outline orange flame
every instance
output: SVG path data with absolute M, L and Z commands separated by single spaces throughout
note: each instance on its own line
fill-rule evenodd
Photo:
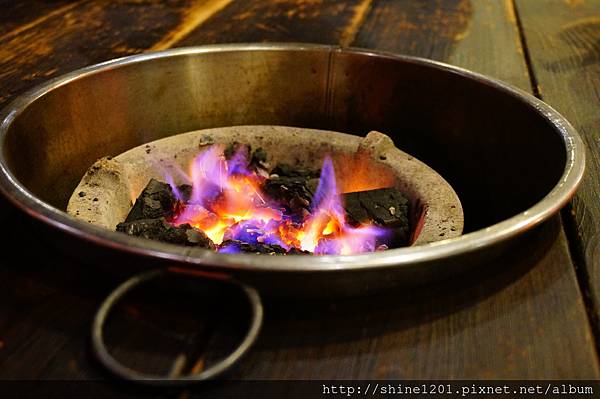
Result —
M 300 221 L 294 220 L 283 205 L 266 196 L 261 187 L 266 179 L 248 168 L 247 152 L 237 151 L 228 161 L 224 158 L 222 146 L 215 145 L 196 157 L 190 166 L 189 177 L 192 184 L 192 195 L 186 202 L 175 185 L 171 185 L 177 196 L 185 203 L 172 223 L 176 225 L 187 223 L 201 230 L 217 245 L 229 239 L 250 243 L 261 243 L 280 246 L 288 250 L 294 248 L 319 254 L 348 254 L 375 250 L 377 241 L 386 234 L 380 227 L 368 225 L 353 227 L 346 222 L 345 213 L 337 187 L 333 163 L 329 157 L 325 158 L 318 187 L 310 207 L 310 215 Z M 357 179 L 344 179 L 343 189 L 347 191 L 362 187 Z M 367 163 L 361 158 L 355 158 L 359 169 Z M 233 252 L 230 247 L 221 247 L 221 252 Z M 380 174 L 385 181 L 386 175 Z

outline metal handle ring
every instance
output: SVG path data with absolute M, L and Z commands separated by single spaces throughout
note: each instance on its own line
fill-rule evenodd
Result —
M 235 284 L 243 291 L 251 306 L 251 322 L 247 333 L 237 348 L 227 356 L 208 368 L 198 373 L 180 376 L 153 375 L 141 373 L 126 366 L 119 362 L 109 353 L 104 342 L 103 333 L 103 328 L 108 315 L 117 302 L 129 291 L 142 283 L 172 273 L 167 269 L 158 269 L 135 275 L 118 286 L 103 302 L 95 315 L 92 327 L 92 348 L 97 358 L 104 367 L 114 374 L 123 379 L 149 385 L 184 385 L 213 379 L 227 370 L 239 361 L 255 342 L 262 325 L 263 317 L 263 307 L 259 294 L 255 289 L 234 280 L 228 280 L 228 282 Z

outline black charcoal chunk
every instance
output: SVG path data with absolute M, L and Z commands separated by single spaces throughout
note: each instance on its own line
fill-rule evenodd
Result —
M 226 147 L 223 154 L 224 154 L 225 158 L 225 159 L 230 160 L 236 152 L 243 151 L 247 154 L 250 154 L 251 148 L 249 145 L 243 144 L 237 142 L 233 142 Z
M 152 178 L 139 196 L 128 215 L 125 222 L 130 222 L 143 219 L 153 219 L 163 217 L 170 217 L 175 209 L 175 205 L 177 200 L 174 195 L 171 188 L 168 184 L 160 182 Z
M 311 255 L 312 253 L 310 251 L 299 249 L 295 247 L 291 247 L 289 251 L 288 250 L 287 255 Z
M 275 165 L 275 168 L 270 172 L 272 175 L 276 175 L 282 177 L 294 177 L 317 178 L 320 176 L 320 170 L 312 170 L 295 167 L 287 164 L 282 164 Z
M 269 197 L 282 206 L 285 207 L 288 214 L 293 217 L 296 222 L 300 222 L 308 216 L 315 189 L 308 188 L 317 185 L 311 184 L 311 180 L 315 180 L 304 176 L 279 176 L 267 179 L 263 184 L 263 190 Z
M 193 190 L 192 186 L 187 184 L 183 184 L 177 187 L 182 198 L 180 199 L 185 203 L 187 203 L 190 199 L 192 194 L 192 190 Z
M 263 168 L 263 170 L 266 166 L 267 159 L 267 155 L 266 151 L 262 148 L 258 148 L 253 152 L 252 153 L 250 161 L 250 166 L 254 168 Z
M 268 196 L 283 206 L 284 206 L 289 215 L 298 223 L 304 220 L 310 215 L 310 205 L 317 188 L 319 181 L 320 170 L 312 170 L 299 168 L 282 163 L 277 165 L 271 172 L 270 177 L 263 185 L 263 189 Z
M 237 252 L 249 253 L 266 254 L 286 254 L 286 249 L 278 245 L 274 245 L 259 243 L 249 243 L 237 240 L 225 240 L 220 246 L 221 249 L 233 249 Z
M 262 148 L 258 148 L 252 152 L 252 148 L 250 145 L 234 142 L 229 144 L 224 151 L 224 155 L 227 160 L 229 160 L 238 152 L 242 151 L 245 155 L 248 162 L 248 168 L 251 170 L 255 170 L 257 171 L 262 169 L 266 174 L 267 165 L 266 163 L 267 159 L 267 155 L 266 151 Z
M 169 223 L 163 218 L 155 219 L 142 219 L 129 222 L 125 222 L 118 224 L 116 230 L 123 233 L 134 236 L 175 244 L 189 246 L 196 246 L 204 248 L 214 249 L 216 245 L 201 231 L 194 228 L 188 224 L 183 224 L 178 226 L 174 226 Z
M 372 222 L 380 226 L 393 229 L 393 236 L 390 243 L 393 246 L 398 246 L 407 245 L 410 231 L 408 218 L 409 204 L 407 200 L 398 189 L 392 187 L 386 188 L 343 194 L 343 200 L 348 222 L 353 225 L 357 225 L 368 222 Z

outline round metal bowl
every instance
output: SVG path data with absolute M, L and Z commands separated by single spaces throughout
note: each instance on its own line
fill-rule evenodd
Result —
M 178 49 L 123 58 L 83 69 L 53 80 L 16 99 L 0 116 L 0 188 L 11 201 L 31 215 L 67 234 L 57 241 L 79 256 L 133 272 L 160 264 L 193 267 L 215 275 L 232 275 L 265 291 L 295 295 L 355 295 L 399 284 L 412 284 L 443 278 L 477 265 L 506 249 L 506 245 L 557 212 L 572 196 L 584 171 L 584 147 L 572 126 L 552 108 L 532 96 L 496 80 L 455 67 L 428 60 L 384 53 L 327 46 L 270 44 L 266 45 L 222 45 Z M 372 130 L 386 132 L 400 149 L 417 157 L 440 173 L 454 188 L 463 203 L 466 235 L 426 245 L 351 256 L 281 257 L 221 254 L 144 240 L 100 228 L 71 217 L 64 211 L 68 198 L 87 168 L 102 156 L 115 155 L 146 142 L 184 132 L 211 127 L 262 124 L 325 129 L 363 135 Z

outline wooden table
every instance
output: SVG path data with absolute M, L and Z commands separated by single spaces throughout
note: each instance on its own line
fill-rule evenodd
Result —
M 393 0 L 276 0 L 216 0 L 22 1 L 2 0 L 0 10 L 0 106 L 36 84 L 69 71 L 112 58 L 173 47 L 214 43 L 276 41 L 325 43 L 376 49 L 437 59 L 495 77 L 531 92 L 558 109 L 579 129 L 589 149 L 586 178 L 571 205 L 513 253 L 469 276 L 417 291 L 396 292 L 377 297 L 335 301 L 267 301 L 267 321 L 256 348 L 229 376 L 246 379 L 443 379 L 600 379 L 598 358 L 600 287 L 600 144 L 600 0 Z M 0 378 L 31 378 L 88 379 L 107 378 L 88 352 L 90 320 L 102 298 L 116 285 L 120 278 L 100 275 L 88 262 L 61 254 L 39 236 L 27 217 L 3 203 L 2 224 L 18 230 L 3 239 L 0 273 Z M 159 369 L 191 342 L 183 332 L 149 340 L 147 335 L 160 334 L 140 320 L 140 303 L 123 307 L 115 335 L 115 351 L 133 365 Z M 231 322 L 215 313 L 217 321 L 194 336 L 214 345 Z M 16 249 L 24 241 L 30 250 Z

